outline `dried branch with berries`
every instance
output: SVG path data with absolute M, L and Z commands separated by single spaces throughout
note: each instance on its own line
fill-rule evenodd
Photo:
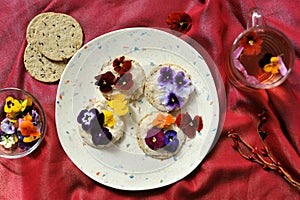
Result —
M 298 182 L 286 171 L 284 166 L 274 158 L 264 141 L 267 135 L 267 132 L 263 130 L 263 126 L 267 121 L 267 111 L 264 107 L 262 111 L 262 112 L 258 114 L 259 121 L 257 127 L 257 132 L 259 137 L 262 144 L 262 148 L 254 147 L 252 146 L 248 143 L 237 133 L 233 130 L 228 131 L 228 137 L 230 137 L 233 141 L 233 148 L 244 158 L 252 162 L 254 162 L 262 166 L 264 170 L 272 170 L 276 172 L 280 175 L 289 183 L 293 186 L 300 190 L 300 183 Z

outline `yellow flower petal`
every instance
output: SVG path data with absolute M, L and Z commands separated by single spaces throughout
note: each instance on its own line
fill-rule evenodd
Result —
M 127 100 L 126 100 L 124 95 L 122 94 L 115 94 L 117 95 L 113 95 L 112 100 L 108 102 L 108 106 L 113 109 L 115 114 L 119 116 L 123 116 L 123 115 L 127 114 L 128 110 L 129 110 L 127 104 Z
M 114 109 L 115 114 L 118 116 L 123 116 L 127 114 L 129 110 L 128 107 L 128 106 L 123 107 L 125 108 L 119 109 Z
M 26 109 L 27 105 L 27 99 L 25 99 L 21 104 L 21 110 L 22 112 Z
M 21 111 L 22 107 L 20 102 L 19 101 L 19 100 L 13 98 L 13 97 L 10 96 L 6 98 L 6 102 L 4 106 L 4 111 L 7 113 L 16 113 Z
M 25 137 L 23 138 L 23 142 L 27 143 L 32 142 L 40 138 L 40 134 L 38 135 L 31 136 Z
M 279 64 L 268 64 L 264 66 L 263 70 L 266 72 L 270 72 L 274 74 L 280 73 L 279 72 Z
M 266 64 L 263 69 L 264 69 L 265 72 L 271 72 L 273 67 L 272 64 Z
M 116 122 L 115 118 L 114 117 L 113 113 L 107 110 L 103 110 L 102 112 L 104 115 L 104 124 L 102 125 L 107 126 L 111 128 L 112 128 Z
M 263 69 L 266 72 L 271 72 L 271 73 L 275 74 L 279 73 L 279 64 L 278 60 L 279 61 L 278 57 L 271 57 L 270 62 L 270 63 L 265 65 Z
M 278 63 L 278 57 L 271 57 L 270 61 L 272 62 L 270 63 Z
M 11 113 L 12 112 L 12 108 L 11 103 L 15 100 L 13 98 L 9 96 L 8 98 L 7 96 L 4 107 L 4 111 L 7 113 Z

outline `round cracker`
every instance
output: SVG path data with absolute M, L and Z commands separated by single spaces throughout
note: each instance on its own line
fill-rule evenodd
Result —
M 124 136 L 124 129 L 125 125 L 123 120 L 118 116 L 115 114 L 114 113 L 114 117 L 116 121 L 116 123 L 112 126 L 114 127 L 108 127 L 106 126 L 105 128 L 109 129 L 109 130 L 112 135 L 112 139 L 108 144 L 104 145 L 95 145 L 92 140 L 92 136 L 90 132 L 88 131 L 83 130 L 81 125 L 79 123 L 79 133 L 83 142 L 84 142 L 88 145 L 94 148 L 101 149 L 109 147 L 114 144 L 120 141 Z M 95 108 L 100 112 L 104 111 L 102 110 L 107 110 L 113 113 L 113 110 L 109 107 L 107 106 L 107 102 L 105 101 L 98 101 L 94 102 L 91 102 L 88 106 L 87 104 L 86 109 L 91 110 L 89 109 Z
M 73 56 L 78 49 L 82 46 L 83 40 L 83 33 L 80 24 L 72 17 L 68 15 L 60 13 L 56 13 L 48 17 L 45 17 L 41 19 L 37 26 L 35 37 L 36 43 L 39 50 L 43 55 L 52 60 L 59 61 L 63 61 L 68 59 Z
M 143 68 L 139 62 L 133 59 L 126 57 L 125 56 L 125 60 L 131 60 L 132 62 L 132 66 L 130 70 L 129 71 L 132 75 L 132 79 L 134 83 L 132 87 L 128 90 L 118 90 L 114 85 L 112 92 L 106 93 L 102 93 L 102 94 L 106 100 L 111 100 L 112 96 L 115 94 L 122 93 L 125 97 L 127 99 L 131 102 L 133 102 L 137 100 L 143 95 L 144 91 L 144 83 L 146 79 L 146 76 Z M 113 63 L 114 59 L 108 62 L 104 63 L 101 68 L 101 74 L 110 71 L 117 77 L 121 76 L 114 70 Z
M 138 124 L 138 128 L 136 133 L 138 145 L 145 154 L 153 158 L 162 159 L 167 159 L 177 154 L 181 149 L 186 140 L 186 137 L 182 130 L 178 128 L 175 124 L 170 125 L 169 129 L 164 130 L 173 130 L 177 132 L 177 139 L 179 140 L 179 144 L 175 152 L 166 151 L 164 147 L 160 149 L 156 150 L 153 150 L 146 144 L 145 139 L 147 136 L 147 131 L 153 127 L 152 124 L 153 120 L 156 118 L 159 113 L 166 115 L 166 113 L 162 112 L 154 111 L 154 112 L 147 114 L 140 120 Z
M 29 43 L 26 48 L 24 54 L 24 64 L 26 69 L 32 77 L 39 81 L 51 83 L 49 82 L 55 82 L 59 80 L 64 69 L 65 69 L 66 63 L 62 62 L 55 62 L 48 59 L 40 53 L 35 45 Z
M 35 16 L 30 22 L 27 27 L 26 34 L 26 38 L 28 43 L 35 43 L 34 36 L 36 32 L 37 27 L 39 23 L 43 18 L 48 17 L 54 14 L 53 12 L 45 12 L 47 13 L 42 13 L 38 15 Z
M 167 63 L 169 64 L 162 64 L 157 66 L 152 69 L 146 79 L 145 84 L 145 95 L 150 104 L 158 110 L 164 112 L 171 112 L 180 110 L 181 108 L 177 107 L 173 110 L 168 110 L 166 106 L 167 105 L 162 104 L 160 97 L 167 95 L 167 91 L 160 89 L 159 90 L 158 81 L 157 82 L 159 75 L 160 77 L 160 72 L 161 68 L 166 67 L 171 67 L 176 73 L 180 71 L 184 73 L 186 78 L 190 79 L 191 81 L 191 78 L 187 71 L 180 66 L 175 64 L 171 64 Z M 192 81 L 189 85 L 189 90 L 190 90 L 189 94 L 184 100 L 183 107 L 185 103 L 186 104 L 190 96 L 194 90 L 194 85 L 193 87 Z

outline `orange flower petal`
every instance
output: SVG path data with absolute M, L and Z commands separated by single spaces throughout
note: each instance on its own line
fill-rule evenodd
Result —
M 33 122 L 27 121 L 23 121 L 20 125 L 20 131 L 23 136 L 28 136 L 37 132 L 36 127 L 31 123 Z
M 31 123 L 32 119 L 32 117 L 28 112 L 25 117 L 23 119 L 26 121 L 30 121 Z
M 164 127 L 167 128 L 167 127 L 175 122 L 175 118 L 171 115 L 169 113 L 166 117 L 165 122 L 163 123 L 165 123 Z
M 160 128 L 168 128 L 168 126 L 169 126 L 175 122 L 175 120 L 173 116 L 169 114 L 166 116 L 160 113 L 159 113 L 152 123 L 152 125 L 157 127 Z
M 163 114 L 159 113 L 152 123 L 152 125 L 158 127 L 159 128 L 163 128 L 164 126 L 165 120 L 165 116 Z

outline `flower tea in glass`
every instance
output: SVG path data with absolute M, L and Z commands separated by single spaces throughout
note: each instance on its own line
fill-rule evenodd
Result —
M 248 29 L 239 35 L 234 42 L 230 55 L 230 60 L 227 66 L 227 74 L 232 83 L 236 86 L 242 88 L 268 89 L 279 85 L 285 81 L 292 69 L 294 61 L 294 51 L 290 42 L 286 36 L 281 32 L 271 27 L 263 25 L 261 15 L 257 10 L 252 10 L 248 24 Z

